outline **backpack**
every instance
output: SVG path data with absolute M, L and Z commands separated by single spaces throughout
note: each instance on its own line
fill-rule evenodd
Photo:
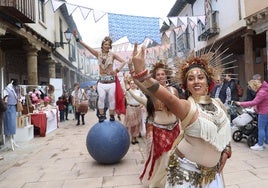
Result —
M 244 90 L 241 85 L 237 83 L 236 85 L 237 93 L 238 97 L 242 97 L 244 92 Z

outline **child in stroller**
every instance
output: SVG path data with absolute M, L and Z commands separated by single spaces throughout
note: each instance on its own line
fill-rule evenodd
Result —
M 242 112 L 243 113 L 239 113 L 237 109 L 237 115 L 238 115 L 234 120 L 233 118 L 232 124 L 238 128 L 235 132 L 234 130 L 232 137 L 235 142 L 239 142 L 243 139 L 245 139 L 247 140 L 247 144 L 249 147 L 253 146 L 257 143 L 258 139 L 258 132 L 257 123 L 258 117 L 257 119 L 257 114 L 253 108 L 245 108 L 241 110 Z M 238 108 L 237 105 L 236 108 Z M 234 108 L 236 107 L 231 107 Z

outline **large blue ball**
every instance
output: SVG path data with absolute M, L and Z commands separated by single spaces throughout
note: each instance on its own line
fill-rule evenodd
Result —
M 117 121 L 111 121 L 105 120 L 105 121 L 101 123 L 97 123 L 89 130 L 86 141 L 87 149 L 89 153 L 97 162 L 105 164 L 111 164 L 119 162 L 125 155 L 127 152 L 129 148 L 130 144 L 130 137 L 128 132 L 125 126 L 119 122 Z

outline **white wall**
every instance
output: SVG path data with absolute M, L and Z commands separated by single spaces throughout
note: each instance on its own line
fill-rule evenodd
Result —
M 220 33 L 216 36 L 212 38 L 208 41 L 208 43 L 212 43 L 213 41 L 224 37 L 241 28 L 246 26 L 246 23 L 244 19 L 245 15 L 244 0 L 217 0 L 212 0 L 212 9 L 215 10 L 219 11 L 219 23 Z M 197 0 L 193 6 L 193 9 L 194 15 L 205 15 L 204 0 Z M 195 35 L 196 33 L 195 49 L 199 49 L 207 45 L 207 42 L 200 42 L 197 40 L 199 33 L 198 35 L 197 30 L 196 28 Z

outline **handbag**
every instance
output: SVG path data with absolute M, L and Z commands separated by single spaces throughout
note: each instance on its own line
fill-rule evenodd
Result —
M 23 111 L 23 106 L 21 102 L 19 101 L 18 100 L 16 107 L 16 111 L 19 112 Z

